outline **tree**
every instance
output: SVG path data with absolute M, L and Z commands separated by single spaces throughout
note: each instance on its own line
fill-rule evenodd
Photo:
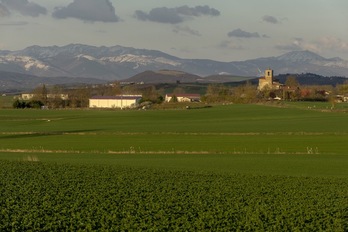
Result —
M 46 100 L 48 100 L 48 106 L 51 108 L 64 108 L 66 104 L 66 101 L 62 99 L 63 89 L 59 86 L 57 85 L 53 86 L 53 87 L 50 92 L 51 92 L 50 97 Z
M 149 101 L 153 103 L 161 103 L 163 101 L 163 97 L 160 95 L 159 91 L 156 90 L 155 86 L 151 85 L 140 89 L 140 91 L 142 95 L 142 101 Z
M 246 83 L 246 84 L 233 88 L 233 102 L 240 103 L 251 103 L 257 101 L 257 87 L 253 85 L 249 82 Z
M 45 105 L 47 105 L 48 101 L 48 91 L 45 85 L 46 84 L 42 84 L 42 85 L 34 89 L 32 93 L 34 94 L 34 96 L 33 100 L 37 100 L 42 102 Z
M 17 108 L 16 109 L 22 108 L 22 102 L 17 99 L 17 100 L 13 102 L 13 108 Z
M 170 102 L 176 103 L 177 101 L 178 103 L 178 100 L 176 96 L 174 94 L 170 100 Z
M 296 88 L 300 86 L 300 85 L 295 76 L 293 75 L 289 75 L 291 76 L 288 76 L 285 82 L 285 85 L 291 88 Z
M 91 95 L 92 89 L 86 86 L 83 86 L 70 91 L 69 94 L 69 107 L 75 108 L 79 108 L 88 107 L 89 99 Z
M 32 108 L 39 109 L 43 106 L 45 105 L 40 101 L 34 100 L 33 100 L 31 101 L 27 104 L 28 109 L 29 108 Z
M 232 100 L 232 92 L 230 88 L 221 84 L 209 84 L 206 91 L 206 95 L 201 99 L 204 101 L 209 103 L 220 102 L 227 102 Z
M 348 94 L 348 81 L 345 81 L 343 84 L 337 85 L 337 92 L 340 94 Z

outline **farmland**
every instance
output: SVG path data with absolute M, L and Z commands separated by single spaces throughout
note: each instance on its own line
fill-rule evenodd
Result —
M 302 103 L 285 106 L 238 105 L 214 106 L 210 108 L 138 111 L 104 110 L 0 110 L 0 184 L 3 190 L 0 195 L 1 217 L 0 230 L 134 230 L 263 230 L 325 230 L 346 231 L 348 227 L 348 158 L 346 141 L 348 141 L 348 123 L 345 105 L 340 105 L 337 111 L 328 111 L 329 105 L 321 104 L 314 106 Z

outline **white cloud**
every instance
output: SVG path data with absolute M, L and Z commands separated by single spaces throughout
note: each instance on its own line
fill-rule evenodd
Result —
M 183 27 L 179 26 L 175 26 L 173 30 L 173 32 L 178 33 L 192 35 L 197 36 L 201 36 L 200 32 L 196 30 L 192 29 L 191 28 L 187 26 Z
M 276 48 L 280 50 L 290 51 L 303 50 L 308 50 L 317 53 L 322 53 L 327 51 L 328 53 L 335 52 L 348 52 L 348 43 L 338 38 L 330 36 L 325 36 L 327 37 L 322 37 L 317 40 L 309 42 L 308 42 L 301 38 L 296 38 L 291 42 L 293 43 L 287 44 L 277 45 Z
M 37 17 L 42 14 L 44 15 L 47 13 L 47 9 L 46 8 L 41 6 L 38 4 L 31 2 L 30 2 L 27 0 L 0 0 L 0 1 L 8 10 L 12 11 L 16 11 L 25 16 Z
M 150 21 L 162 23 L 176 24 L 184 22 L 188 18 L 203 16 L 203 15 L 208 16 L 220 16 L 220 12 L 217 10 L 208 6 L 203 6 L 189 7 L 185 5 L 180 7 L 173 8 L 169 8 L 165 7 L 153 8 L 149 13 L 143 12 L 145 11 L 139 10 L 135 11 L 134 17 L 142 21 Z
M 6 17 L 10 15 L 10 13 L 8 9 L 3 5 L 0 3 L 0 19 L 2 17 Z
M 335 51 L 348 51 L 348 42 L 343 41 L 340 39 L 335 37 L 329 36 L 328 37 L 324 37 L 320 38 L 317 44 L 325 49 L 331 49 Z
M 255 32 L 248 32 L 241 29 L 236 29 L 228 33 L 229 38 L 230 37 L 247 38 L 259 38 L 261 37 L 259 33 Z
M 114 22 L 120 21 L 119 17 L 115 13 L 115 9 L 110 1 L 111 0 L 74 0 L 72 3 L 65 7 L 56 8 L 52 15 L 56 18 L 61 19 L 70 18 L 74 18 L 86 21 Z
M 279 22 L 279 20 L 273 16 L 266 15 L 264 16 L 263 16 L 262 20 L 265 22 L 274 24 L 278 24 Z

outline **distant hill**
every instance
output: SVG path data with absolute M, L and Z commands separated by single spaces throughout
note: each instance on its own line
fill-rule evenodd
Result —
M 205 59 L 183 59 L 155 50 L 138 49 L 130 47 L 115 46 L 109 47 L 102 46 L 98 47 L 80 44 L 71 44 L 62 47 L 56 46 L 43 47 L 39 46 L 33 46 L 17 51 L 0 51 L 0 71 L 13 72 L 42 77 L 80 77 L 96 79 L 107 81 L 123 80 L 149 70 L 156 72 L 159 70 L 175 70 L 186 73 L 203 77 L 212 76 L 224 78 L 227 75 L 235 76 L 254 77 L 259 76 L 266 69 L 270 67 L 275 71 L 275 74 L 290 73 L 300 74 L 303 73 L 312 73 L 324 76 L 348 76 L 348 61 L 338 58 L 325 58 L 309 51 L 297 51 L 291 52 L 275 57 L 266 57 L 243 61 L 239 61 L 223 62 Z M 219 78 L 216 81 L 220 82 Z
M 235 86 L 249 81 L 253 84 L 258 85 L 258 78 L 227 75 L 214 75 L 205 77 L 174 70 L 161 70 L 159 71 L 146 71 L 135 75 L 132 77 L 120 81 L 123 82 L 137 83 L 152 84 L 168 84 L 187 83 L 204 84 L 202 85 L 217 83 L 223 83 Z M 86 84 L 98 84 L 107 83 L 107 81 L 98 79 L 70 77 L 40 77 L 32 75 L 17 73 L 0 71 L 0 92 L 19 92 L 32 90 L 41 84 L 54 85 L 72 86 Z M 337 84 L 341 84 L 348 81 L 348 79 L 344 77 L 327 77 L 309 73 L 304 74 L 281 74 L 274 77 L 284 84 L 289 75 L 295 76 L 298 81 L 301 85 L 330 85 L 334 86 Z
M 300 85 L 328 85 L 335 86 L 338 84 L 342 84 L 348 81 L 348 79 L 344 77 L 339 77 L 335 76 L 329 77 L 319 75 L 310 73 L 305 73 L 301 74 L 280 74 L 275 76 L 274 78 L 278 80 L 280 81 L 278 82 L 285 84 L 286 81 L 289 76 L 294 76 Z M 252 84 L 257 85 L 258 83 L 258 78 L 255 78 L 250 80 Z
M 277 80 L 278 78 L 281 83 L 285 83 L 286 79 L 290 76 L 289 75 L 295 76 L 300 85 L 330 85 L 334 86 L 338 84 L 342 84 L 347 81 L 348 81 L 348 79 L 344 77 L 338 77 L 334 76 L 330 77 L 321 76 L 316 74 L 308 73 L 304 74 L 282 74 L 277 76 L 276 78 Z
M 158 71 L 147 71 L 139 73 L 134 76 L 124 80 L 122 81 L 129 82 L 133 82 L 137 83 L 141 82 L 148 83 L 170 83 L 183 82 L 187 83 L 192 82 L 196 82 L 203 78 L 202 77 L 180 71 L 168 70 L 162 70 Z
M 180 71 L 172 70 L 160 70 L 158 71 L 147 71 L 139 73 L 132 77 L 123 80 L 121 81 L 128 82 L 132 82 L 137 83 L 141 82 L 146 83 L 174 83 L 178 82 L 187 83 L 217 83 L 234 82 L 238 82 L 248 80 L 254 77 L 246 77 L 227 75 L 213 75 L 205 77 L 200 76 Z
M 85 84 L 95 84 L 104 83 L 104 81 L 97 79 L 86 78 L 58 77 L 51 77 L 49 78 L 45 77 L 41 77 L 19 73 L 0 71 L 0 92 L 20 92 L 24 91 L 31 90 L 42 84 L 51 85 L 67 85 L 69 86 Z

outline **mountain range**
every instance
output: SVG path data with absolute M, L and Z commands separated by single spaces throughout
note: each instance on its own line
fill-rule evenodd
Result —
M 11 79 L 9 73 L 17 73 L 21 78 L 36 77 L 38 82 L 49 79 L 54 82 L 64 83 L 65 81 L 72 82 L 90 82 L 124 80 L 146 71 L 173 70 L 180 72 L 189 73 L 196 76 L 203 77 L 213 76 L 218 83 L 221 76 L 221 83 L 226 75 L 250 77 L 256 77 L 263 75 L 263 71 L 267 68 L 272 68 L 276 74 L 282 74 L 289 73 L 293 74 L 310 73 L 325 76 L 348 76 L 348 61 L 338 58 L 325 58 L 309 51 L 295 51 L 274 57 L 266 57 L 243 61 L 225 62 L 203 59 L 183 59 L 155 50 L 138 49 L 129 47 L 117 46 L 107 47 L 103 46 L 99 47 L 80 44 L 72 44 L 64 46 L 51 46 L 47 47 L 37 46 L 31 46 L 22 50 L 14 51 L 0 50 L 0 82 L 5 85 L 5 79 Z M 24 84 L 18 80 L 18 84 Z

